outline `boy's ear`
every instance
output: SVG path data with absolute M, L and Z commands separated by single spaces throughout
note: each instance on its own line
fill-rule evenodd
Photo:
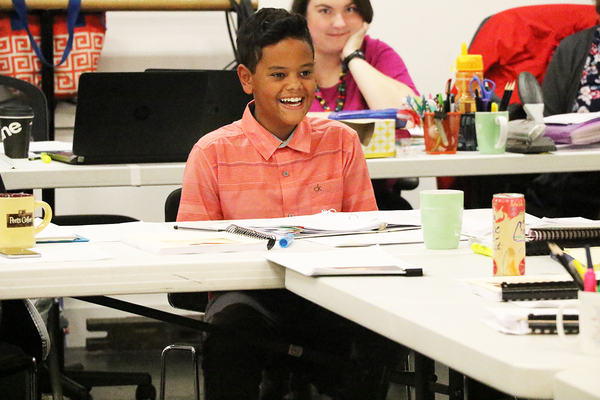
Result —
M 253 75 L 249 69 L 245 66 L 245 65 L 241 64 L 237 66 L 237 71 L 239 79 L 242 85 L 243 89 L 246 94 L 252 94 L 253 92 L 252 75 Z

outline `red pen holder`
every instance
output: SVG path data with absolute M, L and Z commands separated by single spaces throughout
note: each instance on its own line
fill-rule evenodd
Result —
M 434 113 L 425 113 L 423 119 L 423 124 L 425 148 L 428 154 L 455 154 L 457 150 L 458 137 L 460 126 L 461 112 L 436 112 Z

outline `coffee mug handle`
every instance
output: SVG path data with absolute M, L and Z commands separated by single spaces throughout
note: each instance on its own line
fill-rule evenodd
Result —
M 562 341 L 573 344 L 577 342 L 577 338 L 571 339 L 567 338 L 564 330 L 563 319 L 563 313 L 565 306 L 565 304 L 561 304 L 557 310 L 556 319 L 557 334 Z
M 51 208 L 48 203 L 47 203 L 43 201 L 35 201 L 34 205 L 34 209 L 36 209 L 40 207 L 44 209 L 44 216 L 43 220 L 39 225 L 35 227 L 35 234 L 37 234 L 41 232 L 50 222 L 53 216 Z
M 495 145 L 495 149 L 501 149 L 505 146 L 507 141 L 508 127 L 508 121 L 506 117 L 502 116 L 497 116 L 495 120 L 495 123 L 500 126 L 500 135 L 498 141 Z

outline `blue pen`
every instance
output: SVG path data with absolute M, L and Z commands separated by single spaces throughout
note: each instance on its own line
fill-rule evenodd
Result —
M 280 247 L 285 248 L 289 246 L 294 239 L 294 235 L 293 233 L 289 233 L 287 234 L 279 240 L 279 243 Z

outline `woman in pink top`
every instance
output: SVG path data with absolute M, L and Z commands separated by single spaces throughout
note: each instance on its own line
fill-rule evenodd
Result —
M 322 112 L 325 119 L 331 111 L 399 108 L 406 97 L 419 94 L 402 59 L 390 46 L 379 40 L 365 35 L 373 17 L 373 10 L 369 0 L 294 0 L 290 11 L 305 16 L 312 37 L 315 51 L 315 65 L 314 70 L 318 86 L 310 112 Z M 372 181 L 378 208 L 382 210 L 399 209 L 412 209 L 411 205 L 393 190 L 396 179 L 378 180 Z
M 293 0 L 291 11 L 305 16 L 312 36 L 315 49 L 315 73 L 318 85 L 317 93 L 311 109 L 312 112 L 393 108 L 399 108 L 404 97 L 418 94 L 415 86 L 402 59 L 392 48 L 383 42 L 369 37 L 366 33 L 373 16 L 373 10 L 369 0 Z

